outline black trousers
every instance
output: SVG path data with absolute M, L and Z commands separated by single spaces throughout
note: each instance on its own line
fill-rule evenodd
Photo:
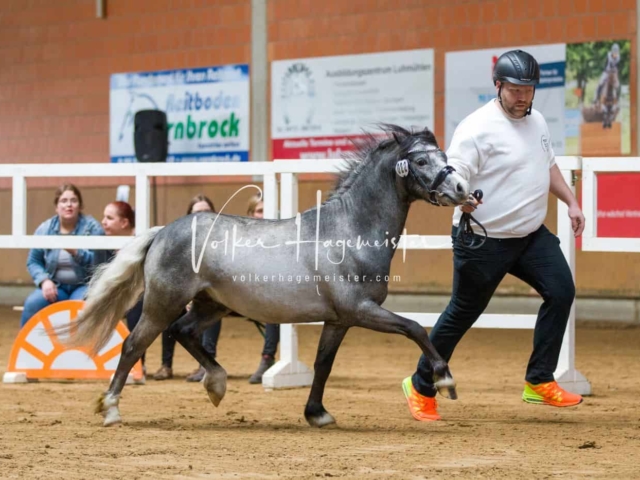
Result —
M 221 329 L 221 322 L 220 320 L 202 332 L 202 347 L 215 359 L 217 355 L 217 344 Z M 172 369 L 172 365 L 176 342 L 175 338 L 170 333 L 168 328 L 162 334 L 162 364 Z M 186 313 L 186 310 L 180 315 Z
M 217 345 L 221 329 L 221 320 L 204 331 L 202 337 L 202 344 L 205 350 L 215 358 L 217 354 Z M 262 355 L 267 355 L 275 357 L 279 340 L 279 324 L 267 324 L 265 328 L 265 337 Z M 162 335 L 162 364 L 171 368 L 175 349 L 176 341 L 170 334 L 168 330 L 165 330 Z
M 263 350 L 262 355 L 265 356 L 275 357 L 280 336 L 280 324 L 266 324 L 265 329 L 265 336 Z
M 130 333 L 135 327 L 138 323 L 142 313 L 142 309 L 143 303 L 142 298 L 129 310 L 125 313 L 125 317 L 127 322 L 127 327 Z M 145 365 L 146 351 L 141 358 L 142 364 Z
M 162 333 L 162 364 L 171 367 L 175 348 L 176 340 L 168 334 L 168 329 Z M 143 310 L 143 299 L 141 298 L 125 315 L 127 321 L 127 325 L 130 332 L 135 328 L 139 321 Z M 186 314 L 186 309 L 180 313 L 179 318 L 185 314 Z M 218 322 L 217 324 L 210 328 L 211 329 L 217 326 L 219 332 L 220 327 Z M 145 364 L 145 354 L 142 355 L 142 363 Z M 215 358 L 215 342 L 213 352 Z M 217 335 L 216 337 L 216 344 L 217 342 Z
M 449 303 L 430 333 L 430 339 L 437 351 L 446 361 L 450 360 L 456 346 L 466 332 L 484 311 L 496 289 L 507 273 L 524 281 L 536 290 L 543 298 L 534 331 L 533 349 L 526 371 L 525 380 L 533 384 L 553 381 L 564 334 L 575 295 L 575 287 L 571 271 L 561 251 L 559 238 L 543 226 L 524 238 L 499 239 L 489 238 L 479 250 L 467 250 L 454 241 L 454 269 L 452 295 Z M 433 383 L 433 370 L 423 354 L 412 377 L 413 386 L 422 395 L 432 397 L 437 393 Z M 454 226 L 453 239 L 458 230 Z

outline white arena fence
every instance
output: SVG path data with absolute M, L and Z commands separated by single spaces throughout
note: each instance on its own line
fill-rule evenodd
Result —
M 189 176 L 248 176 L 261 177 L 263 181 L 264 207 L 265 218 L 292 218 L 298 211 L 298 175 L 308 173 L 337 173 L 342 160 L 277 160 L 270 162 L 227 163 L 95 164 L 0 164 L 0 177 L 12 178 L 12 235 L 0 235 L 0 248 L 25 249 L 37 248 L 114 249 L 121 248 L 134 237 L 98 236 L 85 237 L 63 236 L 29 236 L 26 231 L 26 177 L 135 177 L 135 191 L 136 233 L 141 233 L 150 228 L 150 177 Z M 583 241 L 583 250 L 640 252 L 640 239 L 598 238 L 596 200 L 597 172 L 640 172 L 640 159 L 558 157 L 557 162 L 566 181 L 575 193 L 574 178 L 578 171 L 583 170 L 583 203 L 587 224 Z M 280 338 L 280 360 L 262 377 L 265 390 L 311 385 L 314 373 L 298 359 L 297 327 L 309 324 L 282 324 Z M 555 378 L 566 388 L 576 393 L 590 394 L 591 387 L 588 381 L 575 367 L 575 304 L 572 309 Z M 508 314 L 483 314 L 475 324 L 476 328 L 534 329 L 536 315 Z M 563 252 L 575 276 L 575 243 L 565 204 L 558 202 L 558 234 Z M 451 249 L 450 236 L 407 235 L 400 240 L 399 248 L 410 250 L 435 249 Z M 395 312 L 428 327 L 432 327 L 441 313 Z M 278 193 L 278 174 L 281 188 Z

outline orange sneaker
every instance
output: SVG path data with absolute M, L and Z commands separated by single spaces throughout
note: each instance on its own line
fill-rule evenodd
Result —
M 411 377 L 407 377 L 402 383 L 402 387 L 411 413 L 414 418 L 419 421 L 436 421 L 441 419 L 440 415 L 437 412 L 437 402 L 435 398 L 423 396 L 416 391 L 413 386 L 411 381 Z
M 522 399 L 527 403 L 552 405 L 558 407 L 565 407 L 574 406 L 580 404 L 583 400 L 582 396 L 568 392 L 560 387 L 555 381 L 534 385 L 526 381 Z

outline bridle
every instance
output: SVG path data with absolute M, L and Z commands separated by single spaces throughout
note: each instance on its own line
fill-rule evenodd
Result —
M 439 192 L 435 189 L 443 183 L 447 176 L 455 171 L 454 167 L 447 165 L 441 170 L 437 174 L 431 185 L 427 185 L 416 173 L 408 159 L 402 159 L 396 163 L 396 174 L 401 177 L 407 177 L 410 173 L 413 178 L 420 186 L 424 190 L 429 194 L 427 201 L 436 206 L 442 206 L 442 204 L 438 201 L 437 196 Z
M 442 206 L 437 197 L 439 194 L 436 189 L 443 183 L 447 176 L 455 171 L 454 167 L 447 165 L 440 170 L 430 185 L 427 185 L 416 173 L 411 163 L 408 159 L 402 159 L 397 162 L 395 168 L 396 174 L 401 177 L 407 177 L 409 174 L 419 184 L 422 189 L 428 193 L 427 201 L 436 206 Z M 469 213 L 462 213 L 455 240 L 459 242 L 462 247 L 473 250 L 480 248 L 485 243 L 487 236 L 486 228 Z M 477 245 L 476 243 L 476 236 L 471 226 L 472 221 L 478 225 L 483 231 L 484 236 Z M 472 194 L 475 199 L 479 201 L 483 196 L 482 190 L 476 190 Z M 422 152 L 424 151 L 412 149 L 407 154 Z

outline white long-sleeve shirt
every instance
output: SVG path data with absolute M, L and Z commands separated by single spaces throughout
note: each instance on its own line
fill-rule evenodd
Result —
M 508 238 L 523 237 L 537 230 L 546 219 L 550 184 L 550 168 L 556 163 L 547 124 L 541 113 L 534 109 L 529 116 L 519 119 L 509 118 L 496 101 L 492 100 L 462 120 L 456 129 L 447 152 L 448 163 L 470 182 L 471 190 L 481 189 L 484 195 L 483 202 L 472 215 L 486 228 L 489 238 Z M 462 212 L 456 207 L 453 217 L 453 225 L 458 226 Z M 480 228 L 472 223 L 475 233 L 483 234 Z

